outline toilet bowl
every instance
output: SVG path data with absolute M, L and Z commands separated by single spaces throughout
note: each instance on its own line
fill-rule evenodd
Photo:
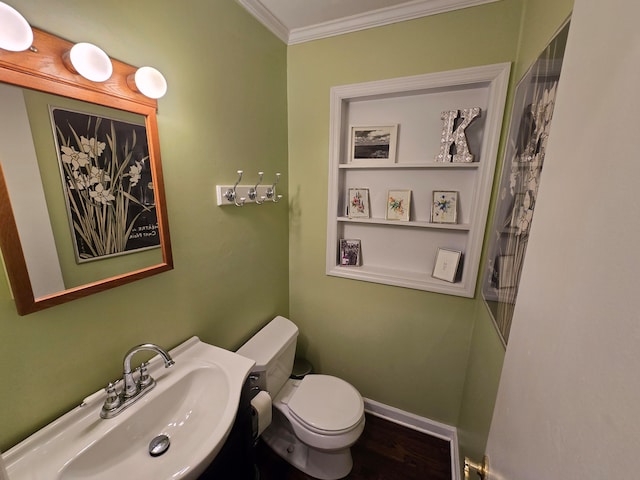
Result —
M 330 375 L 310 374 L 300 379 L 288 378 L 292 369 L 298 330 L 294 324 L 281 316 L 275 318 L 236 352 L 257 362 L 252 374 L 260 388 L 267 391 L 272 396 L 273 410 L 272 423 L 262 434 L 262 439 L 280 456 L 307 475 L 323 480 L 336 480 L 345 477 L 351 470 L 353 465 L 350 448 L 357 440 L 363 431 L 365 422 L 363 399 L 357 390 L 346 381 Z

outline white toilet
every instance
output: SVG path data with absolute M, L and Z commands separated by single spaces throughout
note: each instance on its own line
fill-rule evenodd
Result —
M 308 475 L 322 480 L 335 480 L 348 476 L 353 464 L 350 449 L 362 433 L 365 423 L 363 399 L 357 390 L 344 380 L 329 375 L 309 374 L 300 380 L 288 378 L 293 369 L 298 331 L 297 326 L 283 316 L 277 316 L 243 345 L 236 353 L 256 361 L 252 375 L 257 376 L 257 385 L 271 396 L 273 404 L 273 419 L 271 424 L 262 434 L 262 439 L 278 454 L 292 465 Z

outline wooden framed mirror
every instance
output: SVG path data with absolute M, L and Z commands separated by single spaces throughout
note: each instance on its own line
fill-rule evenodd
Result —
M 170 270 L 173 266 L 156 117 L 157 101 L 146 97 L 132 88 L 130 78 L 138 68 L 112 59 L 113 74 L 107 81 L 98 83 L 87 80 L 65 67 L 63 57 L 74 44 L 34 28 L 33 48 L 23 52 L 0 51 L 0 89 L 8 89 L 8 96 L 26 104 L 24 113 L 10 111 L 3 96 L 4 128 L 0 118 L 0 144 L 26 148 L 34 151 L 35 166 L 28 167 L 20 148 L 0 149 L 0 249 L 18 313 L 24 315 Z M 70 192 L 78 194 L 81 185 L 65 180 L 64 142 L 87 140 L 80 132 L 63 136 L 61 124 L 71 125 L 69 120 L 54 120 L 56 108 L 65 112 L 79 113 L 93 119 L 98 118 L 110 128 L 107 141 L 102 142 L 100 151 L 114 159 L 121 150 L 135 170 L 126 170 L 124 161 L 119 171 L 128 175 L 126 197 L 128 208 L 123 215 L 127 222 L 120 235 L 127 246 L 116 252 L 83 253 L 77 219 L 70 213 L 75 201 Z M 131 135 L 116 146 L 114 125 L 131 126 Z M 130 247 L 127 242 L 137 236 L 157 237 L 146 246 Z M 145 198 L 151 193 L 151 201 L 144 200 L 130 189 L 139 183 L 148 187 Z M 27 119 L 28 134 L 13 130 L 23 117 Z M 95 191 L 92 196 L 100 211 L 107 212 L 111 206 L 95 197 Z M 136 159 L 134 153 L 144 143 L 144 154 Z M 144 182 L 139 182 L 139 173 L 144 170 L 149 177 Z M 44 259 L 40 257 L 45 251 L 53 252 Z M 103 173 L 100 181 L 111 179 Z M 142 138 L 133 131 L 143 131 Z M 38 193 L 28 191 L 33 185 Z M 142 217 L 148 224 L 139 224 Z M 40 234 L 39 226 L 47 233 Z

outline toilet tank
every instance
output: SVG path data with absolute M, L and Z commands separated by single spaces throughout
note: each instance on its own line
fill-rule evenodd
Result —
M 289 320 L 281 316 L 277 316 L 259 331 L 237 350 L 238 354 L 255 361 L 256 365 L 251 373 L 261 375 L 261 386 L 273 397 L 278 393 L 289 377 L 292 371 L 295 355 L 298 332 L 297 326 Z

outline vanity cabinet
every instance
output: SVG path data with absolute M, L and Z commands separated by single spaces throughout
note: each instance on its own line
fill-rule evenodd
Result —
M 467 297 L 474 296 L 499 141 L 510 68 L 510 64 L 498 64 L 451 71 L 334 87 L 331 91 L 329 179 L 328 197 L 326 271 L 328 275 Z M 437 162 L 443 129 L 442 112 L 479 107 L 482 113 L 466 128 L 467 143 L 474 158 L 472 162 Z M 395 157 L 393 162 L 373 159 L 352 161 L 351 130 L 352 126 L 397 126 Z M 433 223 L 431 217 L 434 191 L 457 191 L 457 218 L 455 223 Z M 459 274 L 453 283 L 432 276 L 438 248 L 462 252 Z M 411 190 L 409 220 L 386 220 L 388 190 Z M 369 189 L 369 216 L 349 218 L 347 206 L 349 188 Z M 360 240 L 360 260 L 358 265 L 343 266 L 340 260 L 340 239 Z
M 253 428 L 253 415 L 251 403 L 252 394 L 251 383 L 247 378 L 242 389 L 235 420 L 231 430 L 223 446 L 212 462 L 197 480 L 217 480 L 222 479 L 245 480 L 255 480 L 257 469 L 255 458 L 255 452 Z

